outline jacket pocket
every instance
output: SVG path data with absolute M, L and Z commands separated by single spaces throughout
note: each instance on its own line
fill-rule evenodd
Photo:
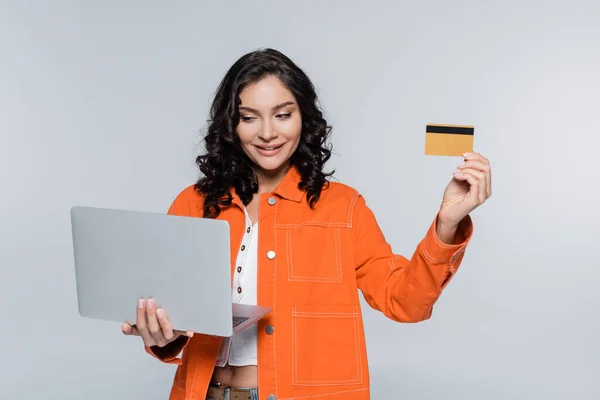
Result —
M 290 281 L 321 282 L 342 282 L 342 256 L 340 250 L 340 228 L 336 227 L 317 225 L 302 225 L 287 229 L 286 251 L 287 255 L 288 277 Z
M 304 305 L 292 307 L 292 384 L 299 386 L 322 386 L 358 384 L 362 383 L 361 336 L 359 325 L 359 313 L 356 306 L 323 306 Z

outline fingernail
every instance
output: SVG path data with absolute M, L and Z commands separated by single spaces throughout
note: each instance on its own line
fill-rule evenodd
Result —
M 466 163 L 464 162 L 461 163 L 457 165 L 459 166 L 456 167 L 460 168 L 464 166 L 465 166 Z
M 468 157 L 472 156 L 472 153 L 468 152 L 466 153 L 465 154 L 464 152 L 463 157 Z
M 144 308 L 144 299 L 139 299 L 138 302 L 138 308 Z
M 156 311 L 157 315 L 159 318 L 163 318 L 164 316 L 164 311 L 161 309 L 157 309 Z
M 152 308 L 154 307 L 154 303 L 153 299 L 148 299 L 147 304 L 148 308 Z

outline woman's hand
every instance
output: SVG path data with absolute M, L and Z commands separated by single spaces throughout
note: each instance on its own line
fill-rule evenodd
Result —
M 491 170 L 489 161 L 484 157 L 477 153 L 468 153 L 464 155 L 464 161 L 454 172 L 454 177 L 447 186 L 444 193 L 438 217 L 438 229 L 448 231 L 455 231 L 459 224 L 469 213 L 482 204 L 492 195 L 491 182 Z
M 180 336 L 185 336 L 192 337 L 194 333 L 190 331 L 186 332 L 177 330 L 173 330 L 171 324 L 165 311 L 159 308 L 157 309 L 153 299 L 144 300 L 140 299 L 137 306 L 136 325 L 132 325 L 128 323 L 122 324 L 122 332 L 126 335 L 130 335 L 141 336 L 146 346 L 150 347 L 154 346 L 163 347 L 172 342 Z

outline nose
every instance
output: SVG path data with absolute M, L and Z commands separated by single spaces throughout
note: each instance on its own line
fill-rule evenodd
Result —
M 277 131 L 274 125 L 271 121 L 267 120 L 262 124 L 259 134 L 259 137 L 266 142 L 268 142 L 276 138 L 278 135 Z

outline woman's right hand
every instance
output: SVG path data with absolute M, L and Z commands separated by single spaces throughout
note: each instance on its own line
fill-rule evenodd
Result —
M 163 347 L 174 341 L 181 336 L 193 337 L 193 332 L 187 331 L 173 330 L 171 324 L 165 311 L 160 308 L 156 308 L 155 301 L 151 298 L 147 300 L 143 299 L 138 300 L 137 308 L 136 323 L 133 325 L 127 322 L 122 325 L 122 330 L 123 334 L 128 335 L 141 336 L 144 342 L 145 346 L 150 347 L 154 346 Z

